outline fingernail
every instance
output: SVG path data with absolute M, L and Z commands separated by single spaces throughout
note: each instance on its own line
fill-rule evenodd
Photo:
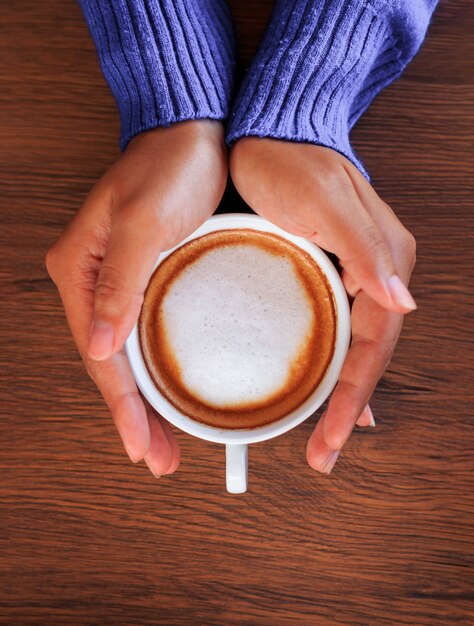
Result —
M 138 463 L 138 462 L 140 459 L 139 455 L 135 454 L 128 446 L 124 444 L 125 449 L 130 459 L 133 463 Z
M 157 473 L 150 464 L 145 457 L 144 460 L 150 471 L 153 475 L 154 477 L 158 479 L 161 478 L 162 475 Z
M 328 475 L 330 474 L 335 464 L 340 453 L 340 450 L 334 450 L 336 451 L 332 451 L 321 465 L 321 467 L 320 471 Z
M 387 281 L 387 286 L 392 299 L 397 305 L 410 311 L 415 310 L 417 306 L 413 298 L 407 288 L 400 279 L 397 275 L 392 275 Z
M 371 427 L 375 427 L 376 425 L 374 417 L 371 409 L 370 406 L 367 406 L 367 411 L 369 418 L 369 426 Z
M 95 321 L 92 326 L 89 340 L 88 353 L 91 358 L 95 360 L 104 360 L 112 355 L 114 346 L 114 329 L 109 323 L 101 321 Z
M 372 412 L 369 406 L 366 406 L 356 422 L 356 425 L 362 427 L 375 427 L 375 420 Z

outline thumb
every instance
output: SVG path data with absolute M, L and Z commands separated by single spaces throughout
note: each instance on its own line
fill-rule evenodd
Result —
M 132 212 L 124 212 L 113 222 L 106 253 L 102 262 L 95 287 L 93 319 L 89 338 L 88 353 L 92 359 L 100 361 L 107 359 L 121 349 L 138 318 L 143 301 L 144 293 L 155 263 L 162 249 L 163 241 L 163 234 L 158 221 L 144 210 Z
M 364 291 L 383 308 L 400 313 L 406 313 L 416 308 L 416 304 L 407 288 L 398 275 L 390 248 L 377 224 L 361 202 L 358 195 L 354 194 L 340 201 L 332 201 L 326 204 L 326 210 L 319 213 L 319 229 L 312 238 L 318 243 L 336 253 L 346 276 L 351 278 L 352 283 Z M 394 239 L 403 228 L 400 223 L 397 228 L 392 228 L 391 235 Z M 382 206 L 379 210 L 386 212 L 386 207 Z M 348 206 L 352 207 L 350 213 L 346 210 Z
M 360 228 L 360 223 L 346 230 L 345 237 L 350 240 L 342 254 L 339 254 L 340 263 L 343 269 L 343 273 L 350 283 L 365 291 L 369 296 L 384 308 L 393 312 L 406 313 L 416 309 L 416 305 L 409 291 L 397 273 L 391 251 L 379 229 L 373 224 L 365 228 Z M 342 249 L 344 245 L 339 245 L 334 249 Z
M 347 220 L 344 203 L 340 203 L 332 212 L 333 227 L 338 239 L 335 250 L 338 255 L 345 274 L 374 300 L 385 309 L 404 314 L 416 309 L 416 304 L 406 286 L 397 273 L 393 251 L 398 257 L 409 251 L 408 239 L 412 238 L 390 208 L 378 195 L 356 168 L 349 164 L 345 171 L 350 180 L 353 193 L 351 205 L 352 219 Z M 385 228 L 382 232 L 381 224 L 385 224 Z M 388 241 L 384 235 L 388 232 Z

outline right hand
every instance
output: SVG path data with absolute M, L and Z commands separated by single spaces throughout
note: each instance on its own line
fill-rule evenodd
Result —
M 155 477 L 174 472 L 179 464 L 179 449 L 168 423 L 145 402 L 138 392 L 123 346 L 139 315 L 145 290 L 158 255 L 178 244 L 204 222 L 215 211 L 226 185 L 228 167 L 223 128 L 219 122 L 204 120 L 183 122 L 146 132 L 133 139 L 127 149 L 94 187 L 82 207 L 48 253 L 46 259 L 47 270 L 58 288 L 74 339 L 89 374 L 103 395 L 132 462 L 144 459 Z

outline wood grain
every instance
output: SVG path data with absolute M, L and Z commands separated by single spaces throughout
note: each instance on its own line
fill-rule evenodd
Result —
M 175 477 L 155 480 L 143 465 L 130 465 L 97 391 L 85 374 L 71 340 L 57 294 L 44 269 L 43 254 L 80 205 L 90 186 L 117 156 L 118 119 L 77 4 L 70 2 L 14 0 L 0 4 L 0 68 L 1 306 L 2 325 L 0 431 L 0 625 L 162 625 L 171 626 L 410 625 L 474 624 L 473 387 L 473 270 L 474 6 L 470 0 L 444 0 L 437 11 L 425 46 L 402 78 L 379 97 L 355 130 L 355 142 L 381 194 L 418 238 L 418 261 L 412 285 L 420 310 L 409 317 L 391 364 L 374 397 L 377 428 L 354 433 L 330 479 L 316 474 L 305 464 L 304 449 L 316 418 L 281 438 L 251 447 L 250 456 L 250 491 L 241 498 L 224 492 L 224 454 L 220 447 L 179 434 L 184 462 Z M 270 9 L 271 2 L 232 1 L 244 64 L 248 64 Z M 222 210 L 240 210 L 241 203 L 229 187 Z

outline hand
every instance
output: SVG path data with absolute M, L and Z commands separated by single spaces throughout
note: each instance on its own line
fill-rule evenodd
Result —
M 337 384 L 325 413 L 320 419 L 307 445 L 307 458 L 310 465 L 321 472 L 330 473 L 340 451 L 356 425 L 375 425 L 368 402 L 379 379 L 387 366 L 401 330 L 403 315 L 417 307 L 406 287 L 415 263 L 415 240 L 403 226 L 388 205 L 382 201 L 360 172 L 343 156 L 328 148 L 279 140 L 248 137 L 239 140 L 231 150 L 230 169 L 236 188 L 247 203 L 258 213 L 288 232 L 308 239 L 337 256 L 343 269 L 342 277 L 346 290 L 354 298 L 351 315 L 352 341 Z
M 224 145 L 222 124 L 211 121 L 189 121 L 146 132 L 136 137 L 124 153 L 93 188 L 84 204 L 47 255 L 46 264 L 49 273 L 59 290 L 72 333 L 87 370 L 104 397 L 131 460 L 135 462 L 144 459 L 155 476 L 174 472 L 179 464 L 179 449 L 169 425 L 144 402 L 138 392 L 123 346 L 139 315 L 145 289 L 159 253 L 176 245 L 194 230 L 212 214 L 221 199 L 227 179 L 227 153 Z

